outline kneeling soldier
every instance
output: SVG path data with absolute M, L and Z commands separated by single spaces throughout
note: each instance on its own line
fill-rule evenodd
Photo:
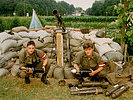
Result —
M 75 77 L 79 79 L 79 82 L 85 81 L 83 79 L 83 77 L 89 77 L 93 80 L 94 79 L 95 81 L 96 77 L 98 80 L 101 76 L 101 79 L 106 77 L 106 71 L 104 69 L 105 64 L 103 62 L 101 59 L 101 58 L 98 53 L 97 53 L 94 51 L 92 50 L 94 50 L 93 43 L 92 44 L 89 40 L 87 43 L 86 41 L 83 45 L 83 47 L 84 51 L 82 51 L 78 54 L 76 59 L 74 60 L 73 65 L 74 67 L 77 71 L 75 75 Z M 82 73 L 81 75 L 80 70 L 89 70 L 92 71 L 85 76 L 82 76 Z
M 26 71 L 24 71 L 25 73 L 24 72 L 25 76 L 24 74 L 25 78 L 25 83 L 28 84 L 30 83 L 29 75 L 32 73 L 34 74 L 32 70 L 32 68 L 43 69 L 44 73 L 43 71 L 43 74 L 41 78 L 41 81 L 46 84 L 49 84 L 49 82 L 46 78 L 47 74 L 49 69 L 48 58 L 45 53 L 44 53 L 41 51 L 37 49 L 35 49 L 35 45 L 34 41 L 29 41 L 27 44 L 27 45 L 26 49 L 22 49 L 19 54 L 19 57 L 20 69 L 24 69 L 29 68 L 29 71 L 24 70 Z

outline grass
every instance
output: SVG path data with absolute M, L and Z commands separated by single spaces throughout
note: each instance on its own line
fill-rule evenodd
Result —
M 24 83 L 24 79 L 18 78 L 19 77 L 14 77 L 9 74 L 0 78 L 0 100 L 113 100 L 109 97 L 107 97 L 103 94 L 95 95 L 84 95 L 80 96 L 76 95 L 72 95 L 70 94 L 70 90 L 67 86 L 59 86 L 58 83 L 59 80 L 53 79 L 49 79 L 51 84 L 48 86 L 42 83 L 39 78 L 31 78 L 31 82 L 30 84 L 26 84 Z M 130 90 L 125 93 L 117 99 L 115 100 L 133 100 L 133 90 Z M 73 83 L 76 81 L 74 80 L 66 80 L 67 83 Z

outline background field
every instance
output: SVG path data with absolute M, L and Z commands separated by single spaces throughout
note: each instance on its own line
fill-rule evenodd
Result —
M 87 16 L 79 17 L 66 16 L 62 18 L 64 19 L 63 20 L 64 22 L 66 27 L 79 28 L 97 29 L 105 28 L 106 17 L 104 16 Z M 31 17 L 0 17 L 0 31 L 8 30 L 14 28 L 12 27 L 20 26 L 24 26 L 28 28 L 29 28 L 31 21 Z M 56 20 L 54 16 L 48 16 L 50 17 L 44 16 L 39 16 L 39 18 L 44 28 L 45 25 L 57 25 L 57 24 Z M 116 20 L 118 18 L 116 17 L 115 17 L 111 16 L 113 17 L 108 17 L 107 22 L 108 25 L 111 22 Z

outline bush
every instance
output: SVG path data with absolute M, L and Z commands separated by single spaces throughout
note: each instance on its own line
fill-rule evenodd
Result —
M 20 22 L 18 18 L 15 17 L 12 22 L 10 28 L 11 29 L 15 27 L 20 26 Z
M 4 25 L 2 24 L 2 20 L 0 18 L 0 32 L 3 32 L 4 30 Z

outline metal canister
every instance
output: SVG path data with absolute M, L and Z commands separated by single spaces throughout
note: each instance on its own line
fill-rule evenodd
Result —
M 112 98 L 116 98 L 123 94 L 125 92 L 129 89 L 129 86 L 127 85 L 125 85 L 121 87 L 112 93 L 111 96 Z
M 84 87 L 98 87 L 107 88 L 109 84 L 108 82 L 81 82 L 83 83 L 79 84 L 78 85 L 79 88 Z
M 85 90 L 80 90 L 82 89 L 75 91 L 71 91 L 71 95 L 79 95 L 92 94 L 99 94 L 103 93 L 103 89 L 101 88 L 92 88 L 94 89 L 90 88 L 89 90 L 89 88 Z
M 105 95 L 108 96 L 109 96 L 115 91 L 124 85 L 125 84 L 120 83 L 122 84 L 117 84 L 106 90 Z

